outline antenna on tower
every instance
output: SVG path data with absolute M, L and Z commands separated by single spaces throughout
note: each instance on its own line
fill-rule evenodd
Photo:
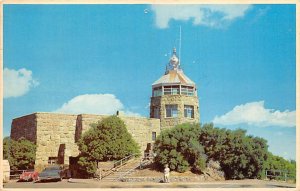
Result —
M 180 24 L 179 31 L 179 65 L 181 62 L 181 26 Z

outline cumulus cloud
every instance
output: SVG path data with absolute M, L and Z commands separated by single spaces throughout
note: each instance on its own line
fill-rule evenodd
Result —
M 212 121 L 216 124 L 228 125 L 245 124 L 254 125 L 260 127 L 274 126 L 289 127 L 295 127 L 296 119 L 296 111 L 292 111 L 286 110 L 282 112 L 278 110 L 270 109 L 265 108 L 263 100 L 258 102 L 252 102 L 236 106 L 232 110 L 221 116 L 216 116 Z
M 152 5 L 151 8 L 155 14 L 155 20 L 157 28 L 168 28 L 169 22 L 170 20 L 187 21 L 191 20 L 194 25 L 202 25 L 212 27 L 221 27 L 225 24 L 227 24 L 234 20 L 234 19 L 244 17 L 245 13 L 253 6 L 244 4 L 242 5 Z
M 32 71 L 28 70 L 24 68 L 17 70 L 12 69 L 4 68 L 3 74 L 4 86 L 4 98 L 15 97 L 17 97 L 25 95 L 31 88 L 36 86 L 39 85 L 39 82 L 32 78 Z
M 79 114 L 85 113 L 90 114 L 107 114 L 109 115 L 116 114 L 117 111 L 122 111 L 124 110 L 124 106 L 120 100 L 116 98 L 116 96 L 112 94 L 83 94 L 85 95 L 80 95 L 73 98 L 65 103 L 58 109 L 53 112 L 57 112 L 62 113 Z M 141 116 L 137 113 L 132 112 L 130 111 L 126 110 L 124 111 L 125 115 L 134 116 Z

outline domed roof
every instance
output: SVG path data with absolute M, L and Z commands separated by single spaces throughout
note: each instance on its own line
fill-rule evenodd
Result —
M 156 86 L 170 84 L 179 84 L 184 85 L 195 86 L 195 83 L 184 74 L 182 70 L 171 70 L 156 81 L 152 84 L 152 86 Z
M 177 56 L 176 54 L 176 50 L 174 47 L 173 52 L 173 54 L 170 59 L 166 69 L 165 75 L 164 75 L 152 84 L 152 86 L 156 86 L 170 84 L 179 84 L 186 85 L 195 86 L 195 83 L 185 75 L 180 67 L 180 60 Z

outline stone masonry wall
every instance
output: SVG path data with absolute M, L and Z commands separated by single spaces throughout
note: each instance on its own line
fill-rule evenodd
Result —
M 86 114 L 82 114 L 80 115 L 81 117 L 81 122 L 82 130 L 81 134 L 82 134 L 91 127 L 91 124 L 95 124 L 99 121 L 100 121 L 109 116 L 110 115 L 102 115 Z
M 91 127 L 90 125 L 102 120 L 109 116 L 103 115 L 95 115 L 87 114 L 75 115 L 51 113 L 36 113 L 19 118 L 13 120 L 11 135 L 12 138 L 16 139 L 23 136 L 36 143 L 37 147 L 35 165 L 35 169 L 39 171 L 43 169 L 48 163 L 49 157 L 62 157 L 60 161 L 65 164 L 69 164 L 69 157 L 76 157 L 79 153 L 78 147 L 76 143 L 82 134 Z M 152 138 L 152 132 L 156 132 L 157 137 L 160 132 L 160 119 L 153 119 L 138 117 L 118 116 L 124 121 L 129 132 L 140 146 L 142 153 L 146 148 L 148 143 L 153 143 Z
M 49 157 L 57 157 L 60 155 L 59 152 L 60 151 L 64 152 L 62 162 L 65 164 L 69 164 L 69 157 L 71 156 L 75 157 L 79 154 L 78 147 L 75 142 L 75 137 L 76 123 L 77 115 L 60 114 L 50 113 L 36 113 L 37 123 L 37 137 L 36 141 L 37 145 L 36 157 L 35 168 L 40 169 L 47 165 Z
M 142 117 L 133 117 L 127 116 L 121 115 L 123 116 L 119 116 L 124 122 L 126 126 L 128 131 L 139 145 L 141 148 L 141 152 L 143 152 L 146 148 L 148 143 L 153 143 L 152 138 L 152 132 L 156 132 L 157 137 L 158 136 L 160 132 L 160 120 L 158 119 L 154 119 Z M 103 120 L 105 118 L 109 116 L 107 115 L 99 115 L 83 114 L 81 115 L 82 119 L 82 131 L 81 135 L 82 134 L 87 130 L 89 129 L 91 124 L 96 123 L 99 121 Z
M 160 120 L 158 119 L 144 118 L 140 117 L 136 117 L 120 116 L 121 119 L 125 122 L 128 132 L 132 135 L 136 142 L 140 145 L 142 154 L 147 147 L 148 142 L 149 143 L 155 143 L 152 139 L 152 132 L 155 132 L 157 137 L 160 133 Z
M 13 140 L 17 140 L 22 137 L 23 137 L 35 143 L 37 135 L 36 134 L 36 126 L 37 128 L 36 121 L 36 116 L 35 114 L 32 114 L 13 119 L 11 127 L 11 137 Z
M 177 95 L 162 95 L 164 96 L 155 97 L 151 97 L 151 107 L 150 116 L 153 116 L 153 107 L 159 107 L 160 109 L 161 130 L 168 128 L 174 127 L 175 125 L 188 122 L 193 123 L 199 123 L 200 119 L 199 108 L 199 103 L 198 98 L 197 96 Z M 178 105 L 178 117 L 174 118 L 167 118 L 166 115 L 166 110 L 165 105 L 168 104 L 174 104 Z M 194 106 L 194 118 L 188 118 L 184 117 L 184 105 L 190 105 Z

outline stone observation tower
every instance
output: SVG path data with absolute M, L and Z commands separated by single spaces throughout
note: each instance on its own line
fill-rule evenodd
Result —
M 173 53 L 166 68 L 166 71 L 164 75 L 152 84 L 152 94 L 150 108 L 150 118 L 155 118 L 160 119 L 161 125 L 161 130 L 168 128 L 174 127 L 175 125 L 187 122 L 196 123 L 200 122 L 199 105 L 199 101 L 198 101 L 196 84 L 185 75 L 180 67 L 180 61 L 176 54 L 176 50 L 174 47 Z

